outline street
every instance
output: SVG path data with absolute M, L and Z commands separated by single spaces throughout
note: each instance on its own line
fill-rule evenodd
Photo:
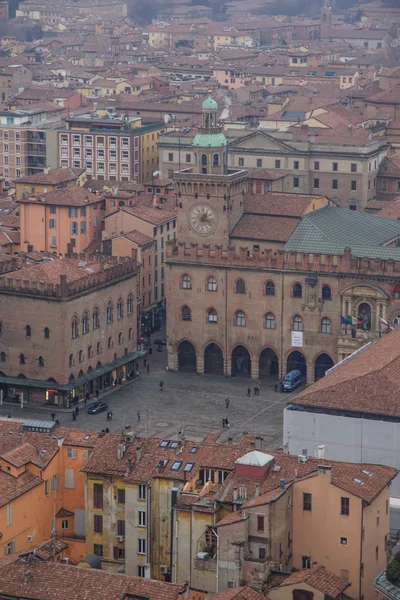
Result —
M 140 378 L 99 395 L 101 400 L 106 401 L 113 414 L 112 422 L 107 421 L 106 412 L 95 415 L 88 415 L 82 402 L 76 421 L 72 420 L 72 413 L 54 410 L 56 417 L 63 426 L 100 431 L 108 427 L 111 432 L 121 431 L 128 427 L 140 436 L 150 435 L 171 439 L 183 430 L 187 439 L 200 440 L 209 433 L 219 433 L 225 441 L 228 437 L 238 438 L 245 431 L 254 435 L 261 435 L 264 439 L 264 448 L 276 449 L 282 445 L 282 431 L 283 409 L 291 394 L 275 393 L 273 382 L 261 382 L 260 396 L 254 396 L 253 386 L 251 382 L 251 397 L 247 397 L 248 380 L 244 378 L 228 378 L 210 375 L 200 375 L 190 372 L 169 372 L 165 371 L 166 353 L 165 347 L 162 352 L 154 352 L 148 359 L 151 366 L 149 375 L 140 360 Z M 0 417 L 6 418 L 10 411 L 12 418 L 50 420 L 52 409 L 26 405 L 21 411 L 19 405 L 8 405 L 0 406 Z M 228 418 L 230 428 L 222 428 L 222 418 Z M 160 392 L 159 383 L 162 378 L 165 388 Z M 231 401 L 228 409 L 225 404 L 227 397 Z

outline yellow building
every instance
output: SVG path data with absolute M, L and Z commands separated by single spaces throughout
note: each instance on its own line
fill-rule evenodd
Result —
M 19 201 L 26 195 L 31 196 L 33 195 L 38 196 L 57 189 L 63 188 L 71 184 L 83 186 L 86 181 L 86 173 L 85 169 L 76 169 L 72 168 L 60 168 L 50 169 L 46 168 L 44 172 L 20 178 L 15 183 L 15 192 L 16 200 Z

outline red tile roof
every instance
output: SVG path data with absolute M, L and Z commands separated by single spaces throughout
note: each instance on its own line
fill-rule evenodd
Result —
M 39 485 L 44 484 L 43 480 L 39 477 L 30 472 L 26 471 L 17 477 L 15 477 L 8 473 L 0 470 L 0 507 L 1 507 L 10 502 Z
M 293 398 L 291 404 L 306 406 L 319 407 L 379 415 L 400 416 L 400 328 L 386 335 L 335 367 L 335 369 Z
M 83 172 L 84 174 L 84 169 L 62 168 L 51 169 L 48 173 L 43 172 L 24 177 L 17 180 L 17 183 L 20 184 L 24 183 L 31 184 L 55 185 L 72 181 L 76 180 Z
M 40 203 L 47 205 L 70 206 L 85 206 L 89 204 L 102 202 L 100 196 L 90 193 L 86 188 L 73 184 L 66 187 L 53 190 L 46 193 L 40 196 Z M 37 198 L 31 196 L 27 199 L 22 199 L 18 201 L 21 203 L 28 203 L 33 204 L 38 203 Z
M 266 600 L 266 597 L 248 586 L 226 590 L 222 592 L 218 592 L 210 597 L 210 600 Z
M 301 194 L 277 193 L 272 192 L 263 194 L 247 194 L 244 200 L 244 210 L 246 214 L 255 214 L 286 217 L 296 217 L 301 218 L 313 202 L 322 200 L 320 196 Z
M 275 217 L 260 215 L 244 214 L 235 227 L 231 234 L 231 238 L 237 238 L 268 241 L 286 242 L 292 234 L 298 223 L 298 219 L 293 219 L 281 217 Z
M 91 597 L 100 600 L 119 600 L 129 593 L 151 600 L 177 600 L 182 586 L 138 577 L 130 577 L 125 575 L 90 569 L 85 569 L 53 562 L 40 562 L 17 560 L 11 563 L 0 558 L 0 595 L 39 599 L 44 600 L 86 600 Z M 29 571 L 29 577 L 25 574 Z
M 305 583 L 321 592 L 327 596 L 335 598 L 341 594 L 350 584 L 350 582 L 332 573 L 323 567 L 319 567 L 315 569 L 303 570 L 292 574 L 281 583 L 279 587 L 284 587 L 301 583 Z

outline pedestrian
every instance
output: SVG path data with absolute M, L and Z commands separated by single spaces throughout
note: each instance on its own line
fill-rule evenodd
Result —
M 257 394 L 259 397 L 261 387 L 260 383 L 258 383 L 257 386 Z
M 163 391 L 163 386 L 164 384 L 162 380 L 161 380 L 159 384 L 160 390 L 161 391 Z
M 279 384 L 275 383 L 274 388 L 275 392 L 279 391 L 278 390 L 278 385 Z
M 226 408 L 229 409 L 230 402 L 228 397 L 227 399 L 226 397 L 225 405 L 226 403 Z
M 58 419 L 56 419 L 55 422 L 55 426 L 58 427 L 60 426 L 60 423 Z
M 139 369 L 137 365 L 136 372 L 136 377 L 139 377 Z
M 143 361 L 144 368 L 146 368 L 147 364 L 147 360 L 145 357 Z
M 109 411 L 110 422 L 111 420 L 112 422 L 113 415 L 112 411 Z
M 149 355 L 153 354 L 152 353 L 152 348 L 150 345 L 148 351 Z
M 109 433 L 110 429 L 109 431 L 109 428 L 106 428 L 105 431 L 105 433 Z
M 76 413 L 74 410 L 72 414 L 73 421 L 76 421 Z
M 222 427 L 225 428 L 225 418 L 222 418 Z
M 6 418 L 11 419 L 11 414 L 9 411 L 8 416 L 8 417 Z
M 228 429 L 230 427 L 229 423 L 228 418 L 225 418 L 225 424 Z
M 247 393 L 247 397 L 251 397 L 251 390 L 250 386 L 248 386 Z
M 257 385 L 255 385 L 254 388 L 254 394 L 256 397 L 257 393 Z
M 84 397 L 84 403 L 86 407 L 87 404 L 88 399 L 89 401 L 90 396 L 88 392 L 87 392 Z
M 96 389 L 95 394 L 96 400 L 98 400 L 99 396 L 99 391 L 100 390 Z
M 141 418 L 140 412 L 138 409 L 137 414 L 138 422 L 140 422 Z
M 147 363 L 147 368 L 146 366 L 147 370 L 147 374 L 149 374 L 150 370 L 150 365 L 151 364 Z
M 56 415 L 54 411 L 51 413 L 52 421 L 55 421 L 55 417 Z
M 79 413 L 79 406 L 77 405 L 75 409 L 76 414 L 78 415 Z

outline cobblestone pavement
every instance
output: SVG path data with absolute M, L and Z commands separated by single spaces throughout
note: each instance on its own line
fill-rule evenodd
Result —
M 141 365 L 139 378 L 102 394 L 100 398 L 106 400 L 113 413 L 113 421 L 106 422 L 106 413 L 95 415 L 88 415 L 81 403 L 81 409 L 76 421 L 72 421 L 72 413 L 55 410 L 57 418 L 62 426 L 98 430 L 108 427 L 114 433 L 129 425 L 140 436 L 152 435 L 170 439 L 183 429 L 187 439 L 200 440 L 208 433 L 220 433 L 223 439 L 239 437 L 244 431 L 264 437 L 264 447 L 273 449 L 282 446 L 283 409 L 291 396 L 274 391 L 274 382 L 261 382 L 260 396 L 254 396 L 252 381 L 240 378 L 226 378 L 219 376 L 182 372 L 165 372 L 166 352 L 165 347 L 161 353 L 154 352 L 148 359 L 151 365 L 150 375 Z M 17 405 L 0 406 L 0 417 L 7 417 L 9 411 L 13 418 L 50 419 L 51 409 L 44 409 L 28 406 L 21 410 Z M 230 427 L 222 429 L 222 420 L 224 416 L 228 418 Z M 164 380 L 164 390 L 160 392 L 159 385 L 160 379 Z M 251 385 L 251 398 L 247 397 L 247 384 Z M 225 401 L 228 397 L 231 405 L 226 410 Z M 138 418 L 138 410 L 140 414 L 140 422 Z

